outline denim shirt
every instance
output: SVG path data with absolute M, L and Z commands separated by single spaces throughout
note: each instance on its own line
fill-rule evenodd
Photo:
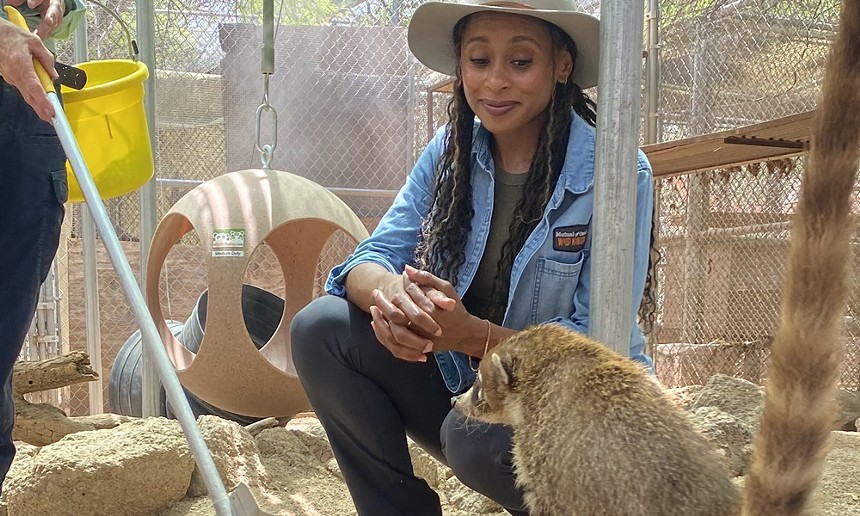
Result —
M 591 269 L 591 224 L 594 196 L 595 129 L 573 113 L 566 158 L 560 176 L 541 220 L 525 242 L 513 263 L 508 303 L 502 326 L 517 330 L 543 322 L 559 323 L 581 333 L 588 334 Z M 437 164 L 447 135 L 444 126 L 428 144 L 391 206 L 371 236 L 360 244 L 346 261 L 332 270 L 326 284 L 326 292 L 346 298 L 345 282 L 348 272 L 359 263 L 375 262 L 393 273 L 401 273 L 407 264 L 414 265 L 414 254 L 422 221 L 428 211 Z M 472 179 L 474 217 L 465 249 L 465 262 L 458 274 L 455 291 L 462 297 L 468 289 L 476 273 L 488 237 L 493 206 L 494 164 L 490 148 L 490 134 L 482 125 L 476 124 L 472 154 Z M 638 159 L 633 285 L 633 296 L 628 308 L 633 315 L 630 349 L 630 357 L 651 368 L 651 359 L 644 354 L 644 337 L 636 321 L 636 314 L 643 294 L 648 264 L 653 201 L 652 169 L 641 149 Z M 475 377 L 471 358 L 460 352 L 449 351 L 433 353 L 446 385 L 451 392 L 461 392 L 471 385 Z

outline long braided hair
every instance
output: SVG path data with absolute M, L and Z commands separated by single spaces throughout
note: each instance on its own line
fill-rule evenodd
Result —
M 453 95 L 447 107 L 450 127 L 444 149 L 439 161 L 428 214 L 423 222 L 416 254 L 418 266 L 456 285 L 458 272 L 465 262 L 465 245 L 469 235 L 473 216 L 471 180 L 471 160 L 475 114 L 467 102 L 463 87 L 461 70 L 458 64 L 455 74 Z M 523 188 L 523 194 L 514 211 L 507 241 L 503 244 L 488 308 L 487 318 L 497 324 L 501 324 L 507 306 L 513 262 L 528 236 L 537 225 L 553 192 L 565 160 L 571 124 L 570 109 L 592 126 L 596 124 L 596 103 L 569 77 L 565 83 L 556 83 L 548 108 L 548 121 L 542 133 Z M 551 34 L 554 56 L 563 51 L 569 52 L 575 64 L 577 49 L 573 41 L 563 30 L 552 24 L 544 22 Z M 460 55 L 463 36 L 469 17 L 465 17 L 453 28 L 454 55 Z

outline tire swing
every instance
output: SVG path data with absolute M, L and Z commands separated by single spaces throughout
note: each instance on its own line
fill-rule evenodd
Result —
M 264 96 L 256 112 L 256 146 L 261 155 L 262 169 L 251 169 L 228 173 L 203 183 L 185 194 L 160 221 L 154 234 L 147 264 L 146 294 L 148 306 L 183 387 L 208 404 L 233 413 L 253 417 L 288 417 L 311 408 L 297 377 L 290 350 L 290 325 L 295 314 L 313 299 L 316 267 L 322 250 L 333 233 L 340 230 L 357 242 L 368 236 L 366 228 L 352 210 L 338 197 L 317 183 L 292 173 L 270 169 L 271 156 L 277 144 L 277 113 L 268 102 L 269 79 L 274 70 L 273 1 L 265 0 L 264 4 L 263 53 Z M 206 326 L 196 352 L 183 345 L 171 331 L 163 316 L 159 294 L 159 281 L 165 260 L 172 246 L 193 228 L 200 237 L 208 283 Z M 242 301 L 244 273 L 254 252 L 262 244 L 267 244 L 277 259 L 284 277 L 286 298 L 280 323 L 268 342 L 258 350 L 248 332 L 243 317 Z M 273 144 L 260 143 L 260 119 L 267 110 L 273 119 Z
M 226 174 L 202 184 L 190 191 L 176 203 L 160 222 L 154 234 L 147 264 L 146 294 L 148 306 L 183 387 L 202 400 L 223 410 L 252 417 L 289 416 L 311 408 L 297 378 L 290 351 L 289 327 L 295 314 L 312 300 L 316 266 L 323 247 L 335 231 L 342 230 L 357 242 L 368 236 L 364 225 L 346 204 L 322 186 L 294 174 L 275 170 L 251 169 Z M 206 326 L 196 353 L 185 347 L 174 335 L 164 318 L 159 297 L 159 280 L 166 257 L 173 245 L 192 229 L 200 235 L 208 282 L 208 294 Z M 258 350 L 246 329 L 242 307 L 243 276 L 254 250 L 262 244 L 268 245 L 277 259 L 283 273 L 287 295 L 280 324 L 270 340 Z

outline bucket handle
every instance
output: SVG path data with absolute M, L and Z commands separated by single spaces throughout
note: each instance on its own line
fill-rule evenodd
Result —
M 129 55 L 132 61 L 138 61 L 139 51 L 136 41 L 132 37 L 128 25 L 116 12 L 97 0 L 86 0 L 90 3 L 97 5 L 104 10 L 119 23 L 125 34 L 129 49 Z

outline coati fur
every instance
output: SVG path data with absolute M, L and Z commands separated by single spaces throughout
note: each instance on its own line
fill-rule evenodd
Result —
M 840 333 L 845 306 L 849 235 L 852 231 L 851 202 L 860 146 L 860 0 L 844 0 L 837 36 L 827 61 L 821 99 L 814 118 L 810 149 L 801 184 L 801 194 L 792 226 L 789 260 L 783 287 L 780 317 L 772 347 L 765 391 L 765 406 L 754 446 L 754 456 L 742 495 L 735 488 L 714 450 L 644 369 L 597 342 L 555 324 L 537 325 L 498 344 L 482 362 L 476 382 L 454 405 L 460 413 L 488 422 L 512 425 L 514 465 L 532 516 L 729 516 L 798 516 L 812 514 L 808 501 L 820 476 L 836 411 L 835 392 L 844 353 Z
M 480 365 L 478 377 L 472 387 L 454 402 L 457 412 L 486 422 L 507 424 L 513 428 L 513 458 L 518 484 L 523 486 L 525 503 L 532 516 L 725 516 L 739 513 L 741 496 L 712 445 L 694 429 L 686 415 L 643 367 L 583 335 L 556 324 L 542 324 L 520 332 L 497 345 Z

